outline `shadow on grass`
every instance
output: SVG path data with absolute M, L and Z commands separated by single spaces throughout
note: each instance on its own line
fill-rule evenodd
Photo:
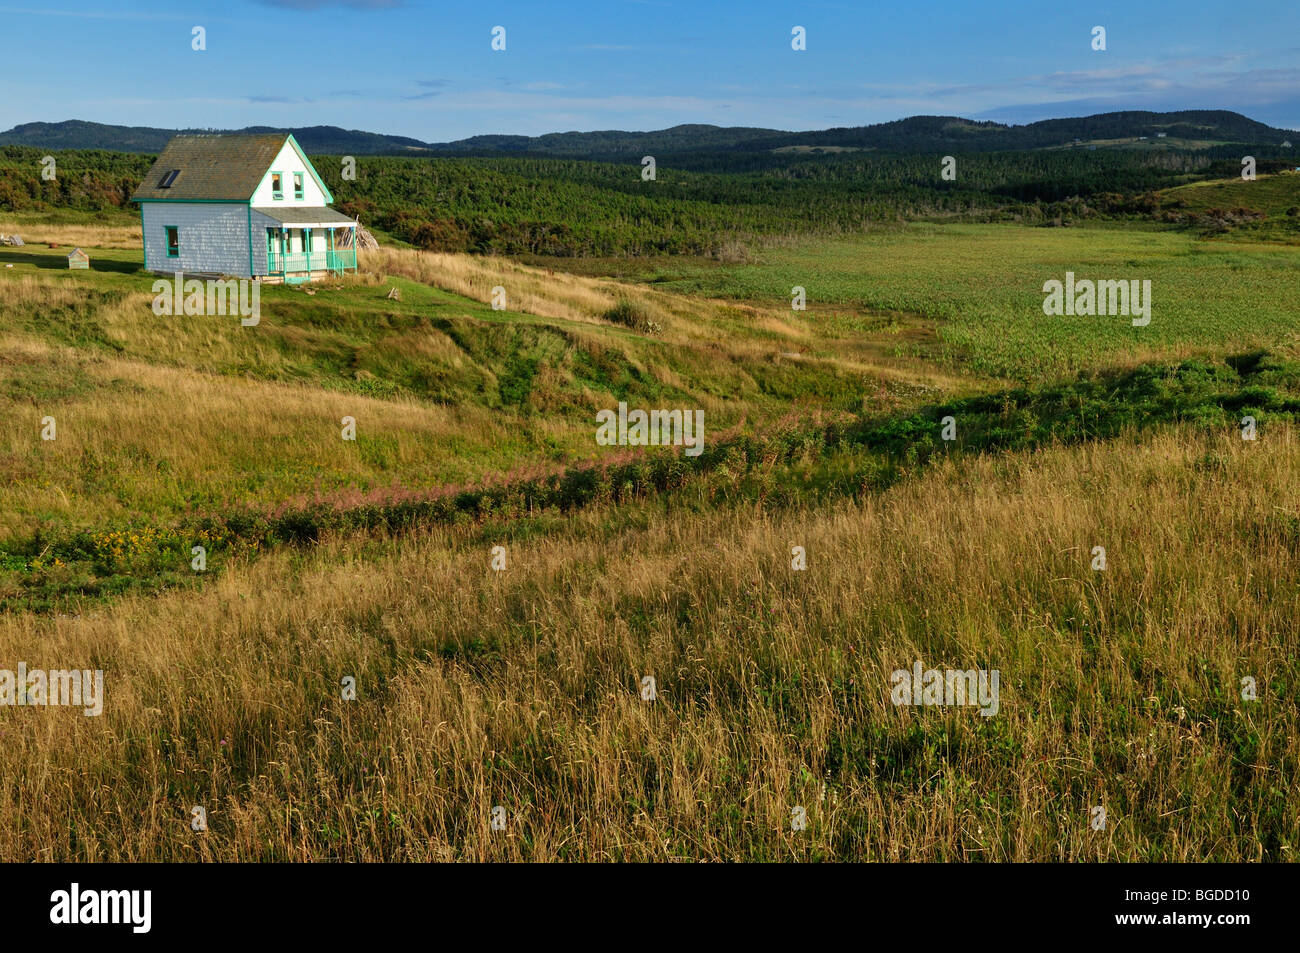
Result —
M 30 265 L 41 270 L 62 271 L 74 271 L 67 266 L 67 254 L 71 252 L 73 246 L 68 246 L 65 253 L 60 245 L 60 249 L 51 249 L 46 252 L 26 251 L 10 248 L 0 251 L 0 266 L 10 263 Z M 130 274 L 141 272 L 142 268 L 140 262 L 91 257 L 89 271 L 105 273 Z
M 1300 417 L 1300 364 L 1261 351 L 1219 359 L 1189 360 L 1176 365 L 1150 364 L 1129 371 L 1081 374 L 1076 380 L 1037 389 L 1020 388 L 932 405 L 907 416 L 863 421 L 847 433 L 847 441 L 915 463 L 948 446 L 973 452 L 1016 451 L 1054 444 L 1113 438 L 1128 428 L 1141 429 L 1165 423 L 1197 422 L 1210 426 L 1223 426 L 1245 414 L 1261 419 Z M 945 423 L 954 439 L 944 442 Z
M 78 269 L 68 268 L 68 257 L 74 246 L 61 244 L 61 246 L 44 251 L 34 251 L 36 246 L 24 246 L 20 248 L 7 247 L 0 251 L 0 267 L 6 264 L 27 265 L 48 272 L 73 272 Z M 117 274 L 133 274 L 142 270 L 139 261 L 120 261 L 106 257 L 90 257 L 90 271 Z M 24 250 L 32 247 L 32 251 Z

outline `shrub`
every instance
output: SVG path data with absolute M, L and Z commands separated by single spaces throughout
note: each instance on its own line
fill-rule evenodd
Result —
M 604 313 L 603 318 L 608 321 L 623 325 L 637 331 L 648 334 L 658 334 L 662 332 L 662 325 L 655 320 L 649 308 L 642 303 L 623 298 L 618 300 L 616 304 Z

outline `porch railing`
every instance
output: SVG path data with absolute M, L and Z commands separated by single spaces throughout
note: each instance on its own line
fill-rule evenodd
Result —
M 268 255 L 268 274 L 322 271 L 328 271 L 340 274 L 347 270 L 355 271 L 357 267 L 356 248 L 315 251 L 307 253 L 295 253 L 282 255 L 272 250 Z

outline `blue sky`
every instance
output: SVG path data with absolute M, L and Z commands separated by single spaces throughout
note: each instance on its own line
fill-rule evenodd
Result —
M 441 142 L 482 133 L 536 134 L 569 130 L 661 128 L 681 123 L 759 126 L 795 130 L 866 124 L 921 114 L 949 114 L 1019 123 L 1119 109 L 1228 108 L 1277 126 L 1300 129 L 1300 2 L 1229 3 L 1203 0 L 1091 3 L 1056 0 L 991 3 L 868 0 L 823 3 L 633 0 L 431 3 L 420 0 L 230 0 L 221 4 L 66 0 L 0 0 L 0 129 L 24 122 L 78 119 L 126 125 L 221 128 L 329 124 Z M 1107 51 L 1091 50 L 1091 29 L 1106 27 Z M 491 50 L 491 29 L 506 27 L 506 51 Z M 807 30 L 807 50 L 791 50 L 791 28 Z M 205 27 L 207 50 L 191 50 L 191 30 Z

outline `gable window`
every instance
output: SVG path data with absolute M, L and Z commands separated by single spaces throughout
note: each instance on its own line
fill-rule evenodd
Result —
M 174 226 L 166 226 L 164 230 L 165 232 L 165 243 L 167 251 L 167 257 L 174 258 L 179 256 L 179 244 L 178 227 Z
M 180 170 L 175 169 L 166 172 L 160 182 L 158 187 L 163 189 L 170 188 L 175 181 L 179 174 Z
M 283 187 L 283 175 L 279 172 L 271 172 L 271 178 L 273 197 L 274 200 L 281 200 L 284 198 Z
M 303 173 L 299 172 L 293 173 L 294 191 L 294 196 L 295 200 L 304 200 L 304 192 Z

